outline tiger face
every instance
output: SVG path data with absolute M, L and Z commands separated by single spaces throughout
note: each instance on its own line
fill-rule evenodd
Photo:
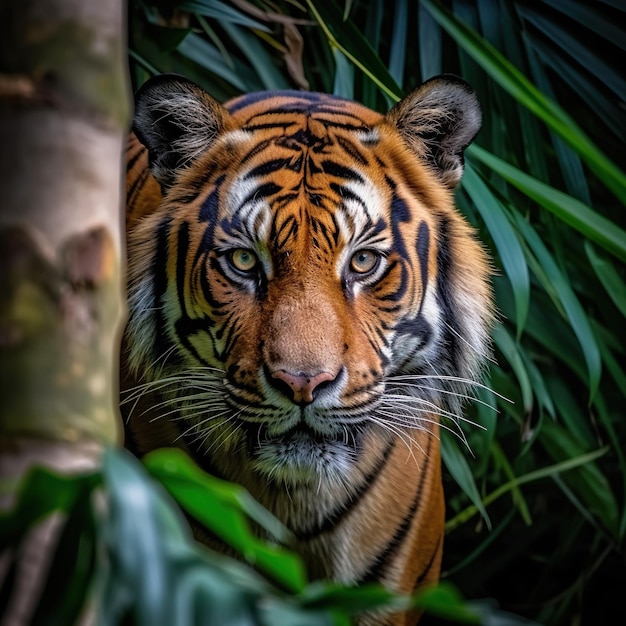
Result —
M 147 446 L 182 442 L 215 473 L 242 483 L 298 532 L 326 519 L 321 511 L 338 511 L 342 500 L 358 498 L 377 475 L 395 468 L 384 480 L 390 493 L 407 472 L 407 461 L 419 468 L 409 491 L 413 513 L 420 470 L 429 481 L 439 458 L 435 435 L 439 421 L 457 413 L 488 352 L 488 332 L 492 314 L 486 257 L 468 225 L 453 207 L 453 190 L 462 175 L 462 153 L 480 127 L 480 112 L 475 96 L 464 82 L 450 77 L 432 79 L 383 116 L 349 100 L 301 91 L 245 95 L 221 106 L 197 86 L 179 77 L 153 78 L 138 94 L 134 131 L 147 150 L 152 178 L 147 174 L 144 147 L 131 143 L 129 165 L 129 319 L 126 334 L 126 368 L 140 385 L 130 398 L 156 391 L 160 399 L 149 406 L 150 430 L 169 427 L 170 442 L 155 435 Z M 404 507 L 397 493 L 390 502 Z

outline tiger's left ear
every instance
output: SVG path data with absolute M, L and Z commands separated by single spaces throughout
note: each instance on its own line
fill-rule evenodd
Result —
M 453 75 L 441 75 L 428 80 L 407 96 L 390 110 L 386 117 L 387 122 L 394 126 L 412 150 L 432 167 L 444 184 L 453 189 L 461 179 L 464 163 L 463 152 L 479 131 L 482 119 L 482 113 L 475 93 L 465 81 Z

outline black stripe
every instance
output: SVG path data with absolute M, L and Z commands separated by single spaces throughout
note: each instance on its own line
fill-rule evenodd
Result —
M 142 155 L 146 152 L 146 148 L 142 146 L 137 151 L 135 155 L 128 161 L 127 162 L 126 170 L 127 172 L 131 170 Z M 128 151 L 130 149 L 130 145 L 129 147 Z
M 199 354 L 189 340 L 189 336 L 198 332 L 206 331 L 208 325 L 206 320 L 202 318 L 196 319 L 190 317 L 186 309 L 185 294 L 185 283 L 187 263 L 189 254 L 189 223 L 183 222 L 179 228 L 177 240 L 176 279 L 176 285 L 180 312 L 180 316 L 175 323 L 175 328 L 178 338 L 183 346 L 203 365 L 210 366 L 210 363 Z
M 306 541 L 317 538 L 321 534 L 331 531 L 345 518 L 353 511 L 360 501 L 374 486 L 377 482 L 378 477 L 382 474 L 394 448 L 395 442 L 391 441 L 386 448 L 377 463 L 363 480 L 360 486 L 348 501 L 344 501 L 339 507 L 332 511 L 330 511 L 324 520 L 306 530 L 294 531 L 299 540 Z
M 259 123 L 251 125 L 247 125 L 243 128 L 248 131 L 253 131 L 269 129 L 274 129 L 278 128 L 284 131 L 291 127 L 299 125 L 295 122 L 285 122 L 281 123 L 275 122 L 270 123 L 269 122 L 265 123 Z
M 429 225 L 424 221 L 422 221 L 419 226 L 417 242 L 417 248 L 418 258 L 420 265 L 422 288 L 422 301 L 420 305 L 420 311 L 423 304 L 425 294 L 428 284 L 429 247 L 430 246 Z
M 295 238 L 298 232 L 299 228 L 298 222 L 294 216 L 290 216 L 285 219 L 278 230 L 272 233 L 270 238 L 279 251 L 283 249 L 291 239 Z M 274 231 L 275 225 L 275 221 L 272 228 L 273 231 Z
M 313 229 L 316 234 L 321 234 L 327 244 L 327 249 L 333 250 L 333 249 L 337 242 L 338 234 L 335 232 L 332 237 L 330 235 L 325 225 L 319 220 L 315 218 L 311 218 L 311 224 Z
M 385 272 L 385 276 L 399 264 L 400 277 L 398 285 L 394 292 L 378 296 L 381 301 L 390 302 L 397 302 L 401 300 L 406 293 L 408 286 L 408 271 L 405 263 L 400 263 L 397 261 L 389 264 L 388 272 Z M 378 280 L 382 281 L 383 277 Z
M 364 156 L 355 143 L 348 139 L 338 135 L 336 138 L 337 143 L 356 161 L 362 165 L 367 166 L 368 162 L 367 158 Z
M 346 167 L 340 164 L 330 160 L 323 160 L 321 164 L 322 169 L 325 173 L 342 179 L 353 180 L 363 183 L 363 179 L 354 169 Z
M 436 546 L 426 567 L 422 572 L 418 578 L 415 585 L 414 590 L 426 579 L 433 566 L 440 547 L 443 540 L 444 535 L 443 530 L 438 539 Z
M 245 179 L 249 179 L 264 176 L 281 169 L 291 169 L 290 166 L 292 162 L 292 158 L 282 158 L 280 159 L 274 159 L 267 161 L 252 169 L 246 174 Z
M 451 359 L 451 365 L 455 366 L 455 372 L 459 369 L 457 364 L 461 358 L 462 345 L 460 347 L 457 333 L 461 335 L 455 309 L 452 282 L 449 278 L 454 273 L 452 252 L 450 246 L 449 223 L 447 218 L 442 218 L 438 228 L 437 275 L 437 300 L 445 321 L 442 325 L 443 334 L 442 345 L 448 347 L 446 351 Z
M 167 260 L 169 253 L 169 239 L 172 217 L 167 216 L 159 223 L 156 233 L 157 242 L 155 254 L 152 262 L 153 288 L 152 292 L 153 296 L 153 301 L 152 306 L 155 325 L 155 336 L 158 341 L 165 337 L 165 322 L 163 312 L 164 309 L 162 300 L 166 292 L 168 283 L 167 270 Z
M 241 206 L 243 206 L 250 201 L 255 200 L 261 198 L 265 198 L 269 196 L 274 195 L 281 191 L 282 187 L 272 182 L 268 182 L 258 187 L 253 191 L 241 202 Z
M 135 195 L 142 189 L 149 174 L 149 172 L 146 168 L 133 182 L 130 188 L 127 192 L 127 206 L 132 207 L 135 200 Z
M 379 554 L 375 556 L 370 566 L 355 584 L 360 584 L 368 582 L 376 582 L 382 580 L 387 572 L 389 562 L 402 545 L 415 519 L 415 514 L 419 506 L 424 486 L 428 477 L 428 470 L 430 463 L 431 456 L 429 455 L 432 445 L 432 438 L 429 436 L 427 447 L 425 451 L 425 461 L 423 469 L 421 471 L 421 479 L 413 501 L 408 511 L 398 526 L 393 536 L 386 546 Z

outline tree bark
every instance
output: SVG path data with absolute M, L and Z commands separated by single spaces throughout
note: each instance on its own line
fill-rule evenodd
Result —
M 20 478 L 34 463 L 69 472 L 98 466 L 103 445 L 118 441 L 120 429 L 117 408 L 117 352 L 122 313 L 120 211 L 122 192 L 121 159 L 130 110 L 126 75 L 125 4 L 120 0 L 1 0 L 0 5 L 0 480 Z M 26 623 L 29 609 L 22 606 L 7 623 Z M 1 510 L 11 506 L 11 496 L 0 501 Z M 33 593 L 18 587 L 16 595 Z M 41 568 L 47 559 L 43 549 Z

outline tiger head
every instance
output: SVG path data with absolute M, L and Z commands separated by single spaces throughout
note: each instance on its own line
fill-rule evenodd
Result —
M 457 414 L 488 353 L 492 309 L 487 258 L 472 231 L 453 205 L 453 191 L 463 171 L 463 152 L 480 128 L 481 114 L 474 92 L 461 80 L 451 77 L 432 78 L 384 115 L 342 98 L 296 91 L 253 93 L 220 105 L 198 86 L 180 77 L 162 76 L 150 80 L 137 95 L 134 132 L 148 151 L 149 169 L 161 188 L 157 198 L 137 209 L 129 198 L 129 319 L 126 334 L 128 367 L 146 390 L 160 391 L 163 400 L 153 407 L 153 420 L 178 419 L 180 436 L 214 461 L 222 473 L 234 477 L 244 464 L 255 474 L 284 485 L 348 483 L 354 470 L 384 451 L 389 440 L 410 440 L 414 431 L 433 431 L 441 418 Z M 145 173 L 134 184 L 145 184 Z

